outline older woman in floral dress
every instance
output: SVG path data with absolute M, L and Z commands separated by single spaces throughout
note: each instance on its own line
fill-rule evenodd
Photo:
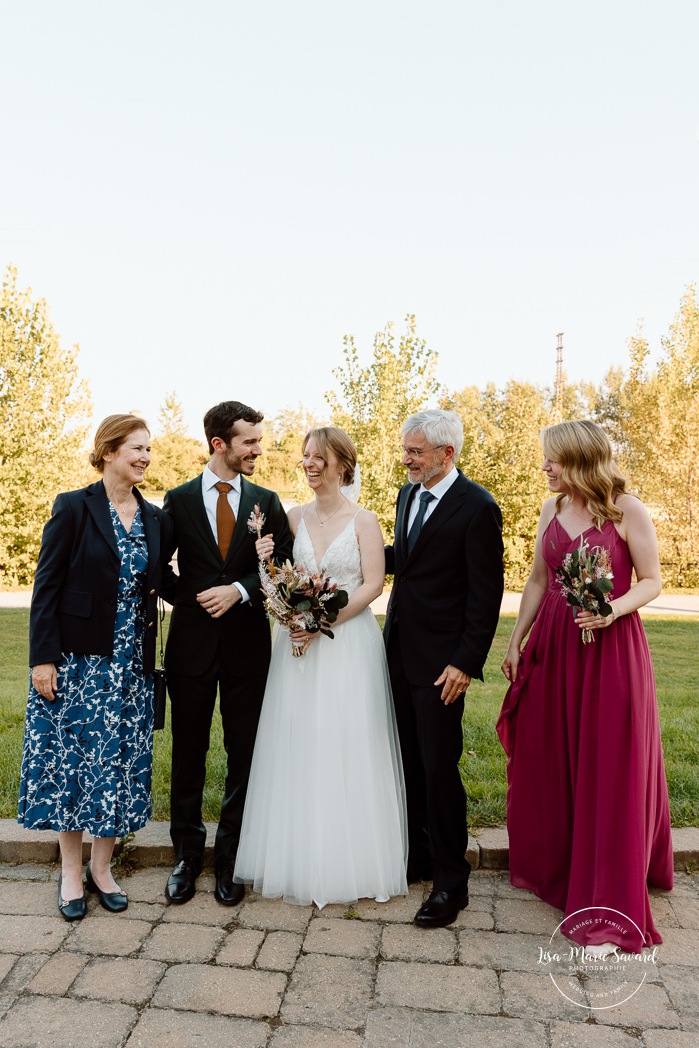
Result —
M 132 415 L 111 415 L 98 428 L 90 461 L 104 478 L 84 489 L 58 495 L 44 531 L 35 580 L 30 619 L 31 684 L 28 698 L 18 814 L 18 821 L 27 828 L 58 830 L 61 858 L 57 907 L 66 920 L 79 920 L 87 912 L 82 877 L 82 832 L 92 834 L 92 851 L 84 882 L 109 912 L 125 910 L 128 900 L 111 875 L 110 863 L 116 838 L 142 827 L 151 815 L 153 704 L 157 596 L 170 545 L 171 521 L 162 510 L 144 501 L 137 488 L 150 461 L 149 434 L 145 421 Z

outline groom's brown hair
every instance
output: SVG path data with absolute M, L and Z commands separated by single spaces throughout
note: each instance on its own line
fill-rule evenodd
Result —
M 265 417 L 262 413 L 240 402 L 234 401 L 225 401 L 213 407 L 205 414 L 203 422 L 210 455 L 214 455 L 214 449 L 212 443 L 213 437 L 219 437 L 228 445 L 235 434 L 236 422 L 242 420 L 254 425 L 259 424 Z

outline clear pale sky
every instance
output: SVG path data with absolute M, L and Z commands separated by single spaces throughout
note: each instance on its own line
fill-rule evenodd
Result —
M 20 283 L 48 300 L 54 324 L 65 344 L 79 343 L 81 373 L 91 383 L 96 416 L 139 407 L 154 424 L 165 392 L 175 390 L 197 435 L 205 408 L 222 399 L 242 399 L 271 415 L 296 403 L 322 410 L 346 333 L 353 333 L 366 361 L 375 330 L 415 312 L 419 332 L 439 355 L 439 378 L 449 389 L 519 378 L 549 384 L 554 376 L 556 332 L 565 331 L 565 368 L 569 378 L 599 381 L 610 364 L 623 364 L 639 320 L 656 352 L 686 286 L 699 278 L 699 6 L 695 0 L 594 0 L 584 5 L 557 0 L 457 0 L 247 1 L 128 0 L 117 3 L 0 0 L 0 265 L 17 264 Z

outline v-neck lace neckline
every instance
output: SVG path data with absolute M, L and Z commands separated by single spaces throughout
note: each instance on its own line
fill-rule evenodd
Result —
M 325 549 L 321 558 L 319 559 L 309 530 L 305 522 L 305 513 L 301 518 L 301 522 L 304 526 L 309 543 L 312 551 L 315 564 L 319 572 L 322 570 L 322 566 L 329 551 L 333 546 L 345 533 L 353 523 L 357 514 L 355 513 L 347 524 L 331 541 Z

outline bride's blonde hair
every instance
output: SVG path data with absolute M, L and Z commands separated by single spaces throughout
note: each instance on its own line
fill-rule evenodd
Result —
M 599 529 L 607 519 L 619 524 L 624 514 L 615 504 L 619 495 L 627 491 L 628 483 L 614 460 L 612 446 L 606 434 L 600 426 L 588 420 L 574 420 L 563 422 L 546 428 L 540 432 L 540 440 L 545 456 L 562 467 L 561 478 L 568 487 L 584 498 L 592 517 L 593 524 Z M 555 508 L 559 510 L 566 496 L 558 494 Z
M 322 478 L 326 480 L 327 462 L 327 451 L 329 447 L 337 458 L 341 473 L 340 480 L 341 486 L 347 486 L 353 484 L 357 462 L 357 452 L 354 443 L 345 431 L 333 426 L 324 426 L 311 429 L 305 436 L 302 446 L 302 451 L 305 452 L 308 442 L 313 438 L 316 444 L 318 452 L 325 462 L 325 466 L 322 472 Z

